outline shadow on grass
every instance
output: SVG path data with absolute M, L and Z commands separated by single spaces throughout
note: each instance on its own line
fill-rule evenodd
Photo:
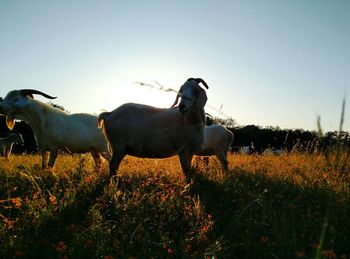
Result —
M 95 184 L 84 185 L 79 185 L 74 193 L 66 195 L 70 198 L 63 199 L 65 204 L 51 206 L 50 201 L 41 204 L 48 207 L 42 209 L 40 213 L 37 209 L 37 215 L 27 214 L 29 216 L 26 220 L 23 216 L 20 218 L 22 227 L 14 230 L 12 234 L 13 241 L 11 247 L 7 250 L 1 251 L 0 255 L 4 258 L 63 258 L 68 245 L 75 238 L 75 234 L 83 231 L 86 226 L 87 216 L 90 208 L 95 202 L 96 198 L 100 196 L 107 182 L 107 177 L 102 176 L 98 178 Z M 54 185 L 61 182 L 51 178 L 46 183 L 44 179 L 43 185 L 47 188 L 44 192 L 48 192 L 52 191 Z M 81 255 L 88 259 L 89 255 L 82 248 Z M 25 221 L 29 223 L 23 227 Z M 81 181 L 81 177 L 77 180 Z
M 350 210 L 348 194 L 335 192 L 319 186 L 297 186 L 296 184 L 275 178 L 271 178 L 263 174 L 254 174 L 240 170 L 230 170 L 224 177 L 223 181 L 211 180 L 212 176 L 198 172 L 194 172 L 194 182 L 192 190 L 193 195 L 198 195 L 206 212 L 212 215 L 215 222 L 211 237 L 212 241 L 211 254 L 221 257 L 240 258 L 282 258 L 313 257 L 317 254 L 331 257 L 334 256 L 350 256 L 350 249 L 348 245 L 350 241 L 350 221 L 348 217 Z

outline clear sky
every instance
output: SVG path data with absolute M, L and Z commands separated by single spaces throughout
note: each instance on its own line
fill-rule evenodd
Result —
M 166 108 L 173 103 L 175 95 L 135 84 L 135 80 L 153 84 L 154 80 L 167 87 L 178 89 L 188 77 L 201 77 L 209 84 L 207 112 L 215 116 L 227 115 L 236 120 L 239 125 L 278 126 L 282 128 L 300 128 L 315 131 L 317 116 L 321 116 L 323 130 L 338 130 L 344 95 L 347 101 L 344 128 L 350 131 L 350 0 L 226 0 L 202 0 L 96 1 L 83 0 L 69 1 L 12 1 L 0 0 L 0 96 L 5 96 L 11 89 L 34 88 L 59 97 L 54 102 L 71 112 L 99 113 L 103 110 L 112 110 L 126 102 L 138 102 Z

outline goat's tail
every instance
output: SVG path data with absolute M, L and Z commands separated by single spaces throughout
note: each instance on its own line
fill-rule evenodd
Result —
M 98 128 L 103 128 L 104 124 L 105 117 L 109 115 L 111 113 L 109 112 L 104 112 L 100 114 L 98 118 Z
M 229 139 L 228 143 L 227 152 L 232 152 L 232 148 L 234 137 L 234 136 L 233 132 L 230 131 L 231 134 L 229 134 Z

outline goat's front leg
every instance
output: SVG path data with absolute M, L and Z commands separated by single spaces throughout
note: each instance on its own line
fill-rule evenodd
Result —
M 185 178 L 186 178 L 190 177 L 191 163 L 193 155 L 193 154 L 188 151 L 189 150 L 184 150 L 179 154 L 180 162 Z
M 42 161 L 42 168 L 43 170 L 47 168 L 49 157 L 50 154 L 49 151 L 41 151 Z
M 12 149 L 11 145 L 8 149 L 8 147 L 4 145 L 3 148 L 4 152 L 2 153 L 4 153 L 3 155 L 8 161 L 11 153 L 11 147 Z
M 48 164 L 48 166 L 52 168 L 54 166 L 56 158 L 57 158 L 58 150 L 52 150 L 50 153 L 50 158 Z

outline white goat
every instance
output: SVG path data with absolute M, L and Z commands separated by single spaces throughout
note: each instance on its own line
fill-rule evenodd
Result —
M 204 139 L 205 116 L 204 109 L 207 98 L 205 91 L 199 85 L 201 82 L 207 89 L 208 87 L 204 80 L 200 78 L 189 78 L 181 87 L 172 108 L 164 109 L 140 104 L 128 103 L 121 106 L 111 112 L 105 112 L 100 114 L 99 119 L 99 127 L 103 128 L 107 139 L 112 150 L 112 157 L 110 161 L 110 176 L 114 175 L 125 155 L 130 155 L 143 158 L 163 158 L 175 155 L 179 155 L 181 166 L 185 176 L 188 176 L 194 151 L 200 150 Z M 178 107 L 174 107 L 177 103 L 181 96 L 181 101 Z
M 38 94 L 50 99 L 56 98 L 39 91 L 31 89 L 25 89 L 21 90 L 16 90 L 9 92 L 2 102 L 3 113 L 7 116 L 6 122 L 8 127 L 12 129 L 15 123 L 14 119 L 23 120 L 32 128 L 37 142 L 38 148 L 42 156 L 42 168 L 53 167 L 57 156 L 58 150 L 64 150 L 73 153 L 78 153 L 91 152 L 96 164 L 96 167 L 99 168 L 101 164 L 100 154 L 109 161 L 110 155 L 108 151 L 107 142 L 103 135 L 101 130 L 97 128 L 97 117 L 89 114 L 68 114 L 59 109 L 53 107 L 49 105 L 34 99 L 32 94 Z
M 8 159 L 10 155 L 12 150 L 12 146 L 15 144 L 18 144 L 23 145 L 24 143 L 23 139 L 21 135 L 16 133 L 11 133 L 11 134 L 4 138 L 0 138 L 0 155 L 1 155 Z
M 218 158 L 221 163 L 224 170 L 227 170 L 228 168 L 227 151 L 230 150 L 233 139 L 234 138 L 233 133 L 221 125 L 216 124 L 205 127 L 205 137 L 204 142 L 200 151 L 194 153 L 195 155 L 200 156 L 210 156 L 214 155 Z

